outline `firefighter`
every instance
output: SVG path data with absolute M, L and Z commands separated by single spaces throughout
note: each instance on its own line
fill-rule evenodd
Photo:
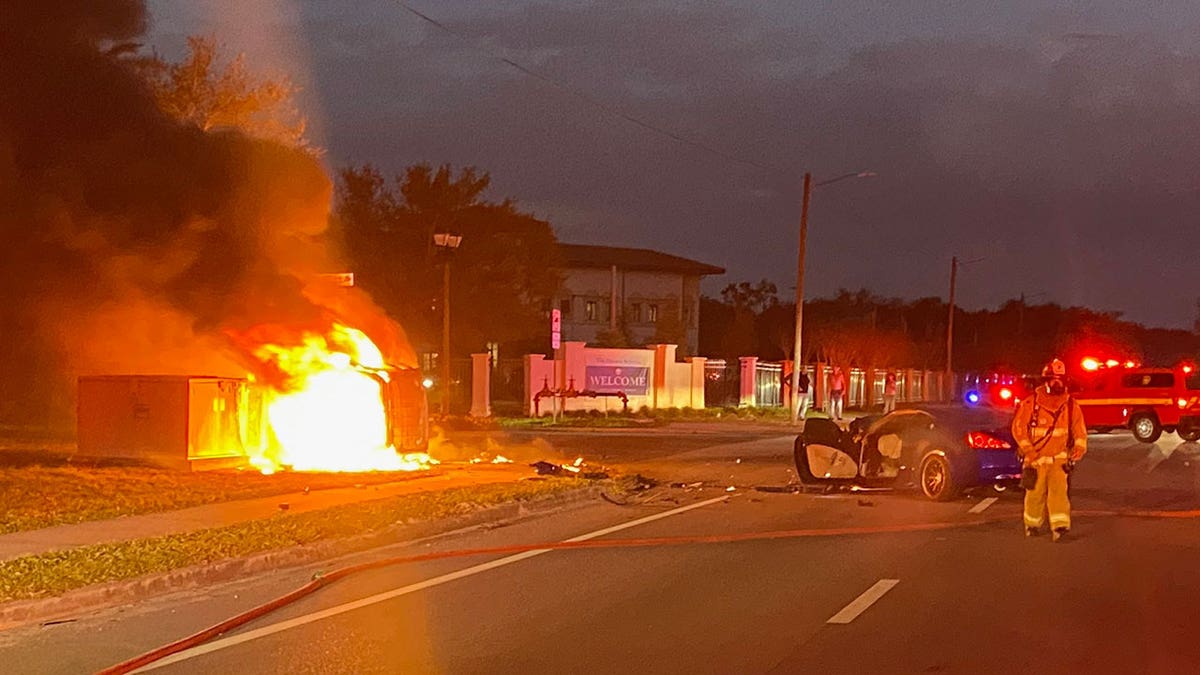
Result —
M 1070 529 L 1070 506 L 1068 496 L 1068 475 L 1074 465 L 1086 452 L 1086 426 L 1081 407 L 1067 392 L 1065 364 L 1056 358 L 1043 369 L 1041 384 L 1019 404 L 1012 425 L 1012 433 L 1018 444 L 1024 470 L 1022 483 L 1026 490 L 1024 502 L 1024 523 L 1027 537 L 1039 534 L 1048 511 L 1053 540 L 1058 542 Z

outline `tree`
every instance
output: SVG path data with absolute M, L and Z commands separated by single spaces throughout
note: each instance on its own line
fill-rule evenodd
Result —
M 491 176 L 469 167 L 457 172 L 447 165 L 436 168 L 424 164 L 411 166 L 389 183 L 372 165 L 343 169 L 339 175 L 335 223 L 360 284 L 427 349 L 440 343 L 443 253 L 431 245 L 435 232 L 451 232 L 463 236 L 460 248 L 451 254 L 451 318 L 452 354 L 484 349 L 489 342 L 501 343 L 507 352 L 546 348 L 549 303 L 561 284 L 561 260 L 551 224 L 519 210 L 513 201 L 490 202 L 482 198 Z
M 705 295 L 700 297 L 699 308 L 700 315 L 698 347 L 699 354 L 710 357 L 720 357 L 725 356 L 723 342 L 733 322 L 733 309 L 725 303 L 714 298 Z
M 244 55 L 239 54 L 228 60 L 222 59 L 215 38 L 191 35 L 188 39 L 188 53 L 180 63 L 168 63 L 156 54 L 148 57 L 138 56 L 125 44 L 116 48 L 141 72 L 153 91 L 159 107 L 171 117 L 205 131 L 234 128 L 255 137 L 277 141 L 293 147 L 309 147 L 304 135 L 306 122 L 296 107 L 294 100 L 299 88 L 286 78 L 264 78 L 251 73 L 246 66 Z
M 754 284 L 743 282 L 727 285 L 721 292 L 722 302 L 731 309 L 728 322 L 719 343 L 719 354 L 726 359 L 734 359 L 759 353 L 758 317 L 768 308 L 778 304 L 776 285 L 764 279 Z
M 778 303 L 777 288 L 775 284 L 764 279 L 755 284 L 744 282 L 727 285 L 721 292 L 722 299 L 734 308 L 748 311 L 757 314 L 769 307 Z
M 662 308 L 655 325 L 655 331 L 650 343 L 657 344 L 673 344 L 678 346 L 677 355 L 682 356 L 691 356 L 687 352 L 687 327 L 682 319 L 680 308 L 675 304 L 667 303 Z
M 776 303 L 765 308 L 759 313 L 757 323 L 757 331 L 759 338 L 759 346 L 758 355 L 763 358 L 773 360 L 789 360 L 793 358 L 795 321 L 795 303 Z
M 894 367 L 912 365 L 915 350 L 912 342 L 901 331 L 872 328 L 862 323 L 848 322 L 836 322 L 814 326 L 806 341 L 808 345 L 806 352 L 827 363 L 844 366 L 871 366 Z
M 593 346 L 603 348 L 625 348 L 634 347 L 634 341 L 631 337 L 624 321 L 619 321 L 617 328 L 606 327 L 597 331 Z

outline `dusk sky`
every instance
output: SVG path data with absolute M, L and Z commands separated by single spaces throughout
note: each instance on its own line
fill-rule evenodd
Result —
M 711 293 L 730 281 L 772 279 L 785 297 L 792 294 L 802 174 L 808 169 L 819 180 L 862 169 L 879 175 L 816 190 L 812 206 L 807 286 L 810 297 L 862 286 L 887 297 L 945 296 L 951 255 L 983 260 L 960 271 L 959 297 L 967 308 L 993 307 L 1017 295 L 1114 311 L 1150 325 L 1190 327 L 1196 316 L 1200 235 L 1200 4 L 1192 0 L 1051 2 L 1044 0 L 847 0 L 772 2 L 411 1 L 411 5 L 459 35 L 447 34 L 390 0 L 148 0 L 153 22 L 146 42 L 171 59 L 180 56 L 188 34 L 212 34 L 261 73 L 287 73 L 305 89 L 300 102 L 330 169 L 369 162 L 392 174 L 413 163 L 472 165 L 492 173 L 491 199 L 509 198 L 553 224 L 561 241 L 653 248 L 723 266 L 729 274 L 705 285 Z M 709 151 L 638 126 L 620 113 L 707 147 Z M 499 58 L 506 57 L 553 82 L 520 72 Z

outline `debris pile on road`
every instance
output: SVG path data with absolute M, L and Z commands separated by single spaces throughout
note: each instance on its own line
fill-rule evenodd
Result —
M 582 457 L 577 457 L 573 462 L 560 464 L 542 460 L 529 464 L 538 475 L 572 475 L 591 480 L 600 480 L 609 478 L 609 473 L 601 467 L 594 470 L 587 465 Z
M 489 459 L 486 456 L 487 453 L 483 453 L 483 455 L 475 457 L 469 460 L 469 463 L 474 464 L 488 463 L 493 464 L 507 464 L 514 463 L 514 461 L 502 455 L 497 454 Z

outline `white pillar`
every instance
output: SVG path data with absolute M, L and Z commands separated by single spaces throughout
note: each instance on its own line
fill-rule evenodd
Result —
M 751 356 L 749 357 L 739 357 L 740 365 L 739 390 L 739 406 L 748 406 L 752 407 L 756 406 L 756 375 L 758 356 Z
M 470 413 L 470 417 L 482 418 L 491 416 L 490 396 L 491 360 L 489 353 L 472 353 L 471 357 L 472 361 L 472 376 L 471 380 L 472 402 Z
M 690 389 L 690 407 L 694 409 L 701 409 L 705 408 L 705 378 L 706 372 L 705 368 L 707 359 L 704 357 L 693 357 L 686 359 L 691 366 Z

